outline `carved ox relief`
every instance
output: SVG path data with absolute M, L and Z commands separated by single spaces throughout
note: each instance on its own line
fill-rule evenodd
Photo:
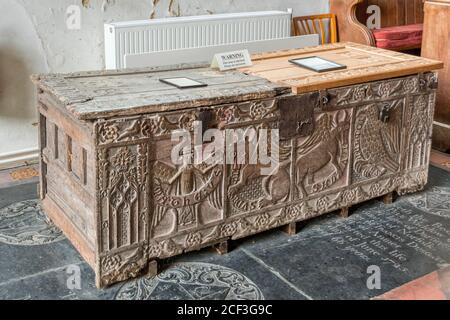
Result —
M 333 188 L 345 186 L 347 182 L 349 158 L 349 138 L 352 110 L 341 110 L 333 112 L 320 114 L 316 116 L 316 127 L 314 132 L 311 136 L 304 138 L 300 138 L 296 140 L 295 163 L 295 183 L 299 198 L 306 198 L 310 194 L 324 191 Z
M 404 99 L 400 99 L 376 104 L 372 104 L 359 108 L 356 113 L 355 121 L 354 144 L 353 182 L 378 178 L 386 174 L 398 172 L 400 168 L 401 139 L 402 133 L 403 119 Z M 382 115 L 386 116 L 383 122 Z

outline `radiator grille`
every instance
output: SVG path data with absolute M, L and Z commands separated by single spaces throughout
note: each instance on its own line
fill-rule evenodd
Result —
M 291 33 L 291 12 L 272 11 L 267 12 L 246 13 L 189 17 L 162 19 L 143 21 L 132 21 L 105 25 L 105 33 L 106 65 L 107 69 L 119 69 L 124 67 L 124 55 L 129 54 L 134 54 L 194 48 L 263 40 L 269 40 L 289 37 Z

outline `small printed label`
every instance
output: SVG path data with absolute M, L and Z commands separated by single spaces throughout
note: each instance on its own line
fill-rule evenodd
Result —
M 215 55 L 210 68 L 216 69 L 220 69 L 222 71 L 234 69 L 251 66 L 252 64 L 251 58 L 248 50 L 239 50 L 241 51 L 236 51 L 224 53 L 217 54 Z

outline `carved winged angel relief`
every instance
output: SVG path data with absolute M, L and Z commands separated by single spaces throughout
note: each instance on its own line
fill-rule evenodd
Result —
M 169 162 L 157 161 L 154 165 L 154 183 L 153 187 L 154 201 L 154 211 L 152 224 L 153 234 L 154 237 L 167 235 L 223 219 L 222 211 L 223 207 L 222 196 L 223 169 L 221 165 L 216 164 L 208 165 L 204 163 L 197 165 L 187 163 L 182 165 L 176 166 Z
M 316 127 L 313 134 L 308 137 L 297 139 L 296 147 L 295 168 L 296 185 L 299 197 L 305 198 L 310 194 L 324 191 L 334 186 L 338 186 L 346 182 L 345 179 L 347 175 L 349 158 L 349 139 L 351 112 L 350 110 L 342 110 L 332 113 L 323 113 L 316 118 Z

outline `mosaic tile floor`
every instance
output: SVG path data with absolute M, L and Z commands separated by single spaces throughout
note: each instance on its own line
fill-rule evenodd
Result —
M 94 283 L 94 274 L 59 230 L 50 224 L 40 210 L 36 195 L 36 183 L 21 184 L 0 189 L 0 299 L 225 299 L 369 299 L 385 294 L 384 299 L 406 297 L 416 286 L 409 284 L 409 289 L 399 295 L 391 294 L 393 290 L 427 275 L 439 283 L 447 281 L 450 273 L 444 270 L 450 265 L 450 172 L 432 167 L 429 187 L 424 192 L 401 198 L 391 206 L 375 201 L 369 202 L 358 208 L 349 219 L 341 219 L 335 215 L 330 215 L 311 221 L 298 235 L 290 237 L 279 231 L 273 231 L 233 243 L 233 249 L 228 255 L 219 256 L 209 249 L 165 261 L 162 272 L 156 279 L 142 278 L 117 285 L 105 290 L 96 290 Z M 446 297 L 448 287 L 442 288 L 440 297 Z M 373 279 L 374 271 L 379 277 Z

